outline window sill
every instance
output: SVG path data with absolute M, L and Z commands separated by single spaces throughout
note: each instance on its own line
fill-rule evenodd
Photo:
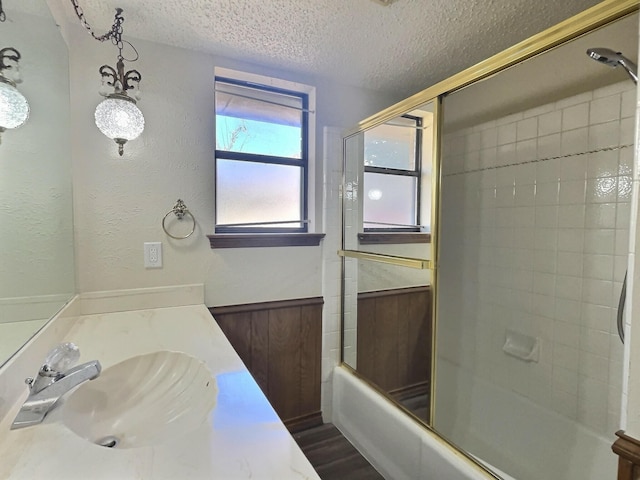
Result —
M 320 241 L 324 238 L 325 234 L 306 233 L 277 233 L 265 234 L 257 233 L 255 234 L 218 234 L 208 235 L 212 249 L 221 248 L 244 248 L 267 247 L 313 246 L 320 246 Z
M 358 234 L 358 240 L 361 245 L 398 244 L 423 243 L 431 243 L 431 236 L 429 233 L 407 232 L 364 232 Z

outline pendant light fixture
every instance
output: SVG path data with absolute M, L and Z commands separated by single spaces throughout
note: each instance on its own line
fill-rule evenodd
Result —
M 16 128 L 24 124 L 28 118 L 30 110 L 27 100 L 17 89 L 16 85 L 22 81 L 19 66 L 20 54 L 15 48 L 7 47 L 0 50 L 0 135 L 7 129 L 11 129 Z M 4 22 L 6 17 L 0 0 L 0 22 Z
M 96 40 L 103 42 L 110 39 L 118 50 L 116 68 L 106 65 L 100 66 L 99 71 L 102 80 L 102 84 L 99 93 L 106 98 L 98 104 L 95 113 L 95 119 L 96 125 L 102 133 L 117 143 L 119 156 L 123 155 L 125 143 L 138 137 L 144 129 L 144 116 L 136 104 L 140 97 L 139 83 L 142 75 L 135 69 L 125 71 L 124 63 L 125 59 L 122 54 L 124 43 L 122 39 L 124 17 L 122 15 L 123 10 L 117 7 L 113 26 L 110 31 L 101 36 L 96 35 L 86 21 L 84 14 L 77 0 L 70 0 L 81 23 Z M 136 58 L 128 61 L 134 61 L 138 59 L 137 51 L 130 42 L 126 42 L 131 46 L 136 53 Z

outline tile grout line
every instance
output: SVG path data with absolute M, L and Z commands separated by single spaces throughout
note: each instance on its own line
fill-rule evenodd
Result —
M 449 177 L 490 170 L 494 170 L 504 168 L 530 164 L 559 159 L 569 158 L 583 155 L 587 155 L 601 152 L 621 150 L 627 148 L 634 147 L 634 144 L 627 144 L 613 147 L 608 147 L 576 153 L 531 160 L 513 163 L 505 165 L 492 166 L 469 170 L 453 173 L 443 174 L 443 177 Z

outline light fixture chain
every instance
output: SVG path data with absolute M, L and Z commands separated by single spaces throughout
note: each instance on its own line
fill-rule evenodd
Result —
M 103 65 L 99 68 L 102 84 L 99 93 L 106 98 L 96 106 L 95 119 L 96 125 L 101 132 L 117 143 L 119 156 L 123 155 L 124 145 L 127 141 L 137 138 L 144 129 L 144 116 L 136 105 L 136 100 L 140 99 L 139 86 L 142 76 L 136 69 L 125 71 L 124 61 L 136 61 L 138 57 L 138 52 L 130 42 L 122 39 L 124 19 L 121 8 L 117 8 L 113 24 L 110 30 L 102 35 L 97 35 L 87 21 L 78 0 L 70 0 L 81 24 L 93 38 L 101 42 L 110 40 L 112 44 L 118 48 L 118 60 L 115 69 L 108 65 Z M 125 59 L 122 54 L 124 42 L 131 46 L 136 55 L 134 59 Z M 132 90 L 132 97 L 128 95 L 128 90 Z
M 116 7 L 116 12 L 113 25 L 109 31 L 102 35 L 97 35 L 87 21 L 84 15 L 84 13 L 77 0 L 70 0 L 74 8 L 75 12 L 81 23 L 93 38 L 101 42 L 111 39 L 113 44 L 119 49 L 119 58 L 122 58 L 122 53 L 123 43 L 122 38 L 124 17 L 122 15 L 122 9 Z
M 6 15 L 3 9 L 2 4 L 2 0 L 0 0 L 0 22 L 5 22 L 6 18 Z

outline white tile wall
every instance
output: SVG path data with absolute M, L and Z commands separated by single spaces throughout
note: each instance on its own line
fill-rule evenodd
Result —
M 618 429 L 622 378 L 622 345 L 617 336 L 615 318 L 618 298 L 625 273 L 629 222 L 635 91 L 631 82 L 621 83 L 444 135 L 442 241 L 438 354 L 455 365 L 520 394 L 599 433 L 610 434 Z M 539 363 L 527 363 L 502 353 L 507 328 L 540 338 L 541 354 Z M 455 379 L 437 378 L 438 390 L 451 388 L 451 395 L 456 395 Z

